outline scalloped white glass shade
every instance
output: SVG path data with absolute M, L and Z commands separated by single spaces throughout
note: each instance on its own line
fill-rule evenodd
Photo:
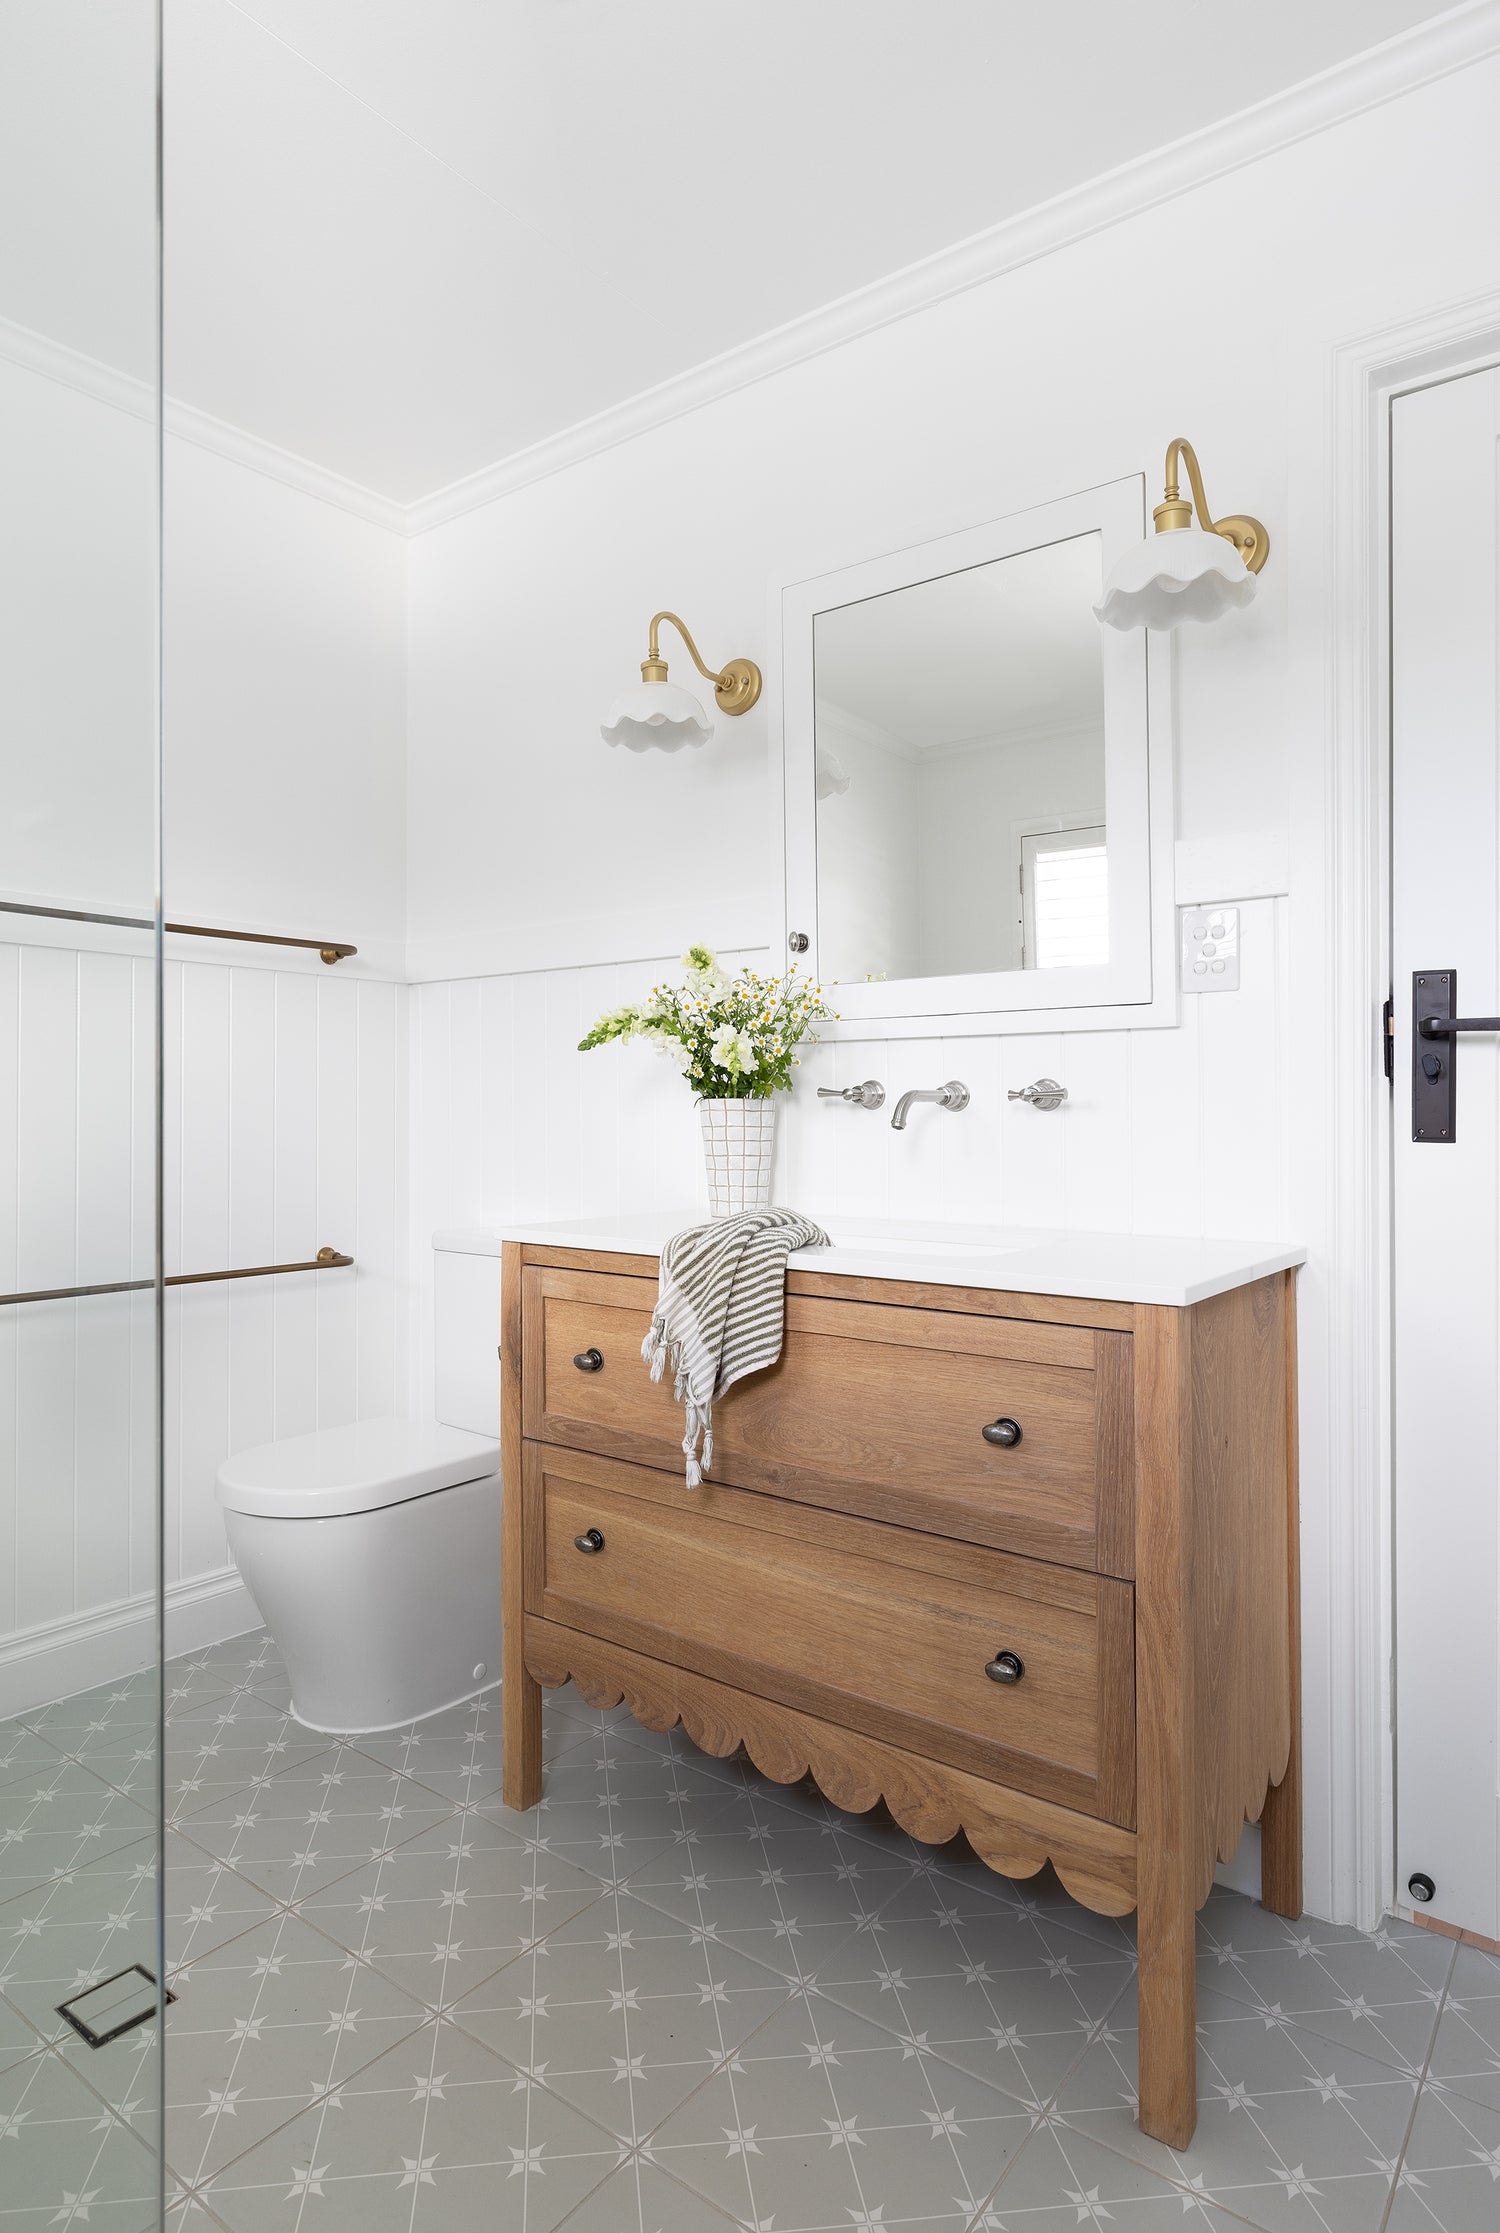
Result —
M 673 753 L 686 745 L 700 746 L 712 736 L 715 723 L 694 695 L 667 680 L 655 681 L 643 679 L 623 692 L 615 701 L 600 732 L 605 742 L 640 753 L 653 748 Z
M 1160 531 L 1127 550 L 1116 564 L 1094 613 L 1101 622 L 1120 630 L 1146 627 L 1167 632 L 1186 620 L 1211 621 L 1226 611 L 1248 605 L 1256 594 L 1257 578 L 1247 569 L 1237 549 L 1224 536 L 1190 527 Z

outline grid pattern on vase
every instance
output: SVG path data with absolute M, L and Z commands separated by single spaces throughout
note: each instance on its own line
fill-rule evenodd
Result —
M 774 1099 L 704 1100 L 699 1105 L 711 1215 L 722 1218 L 769 1207 L 771 1202 L 777 1114 Z
M 806 1784 L 784 1787 L 561 1691 L 546 1694 L 544 1802 L 523 1816 L 499 1803 L 498 1693 L 391 1735 L 341 1743 L 299 1727 L 274 1645 L 258 1633 L 171 1664 L 167 1724 L 169 1981 L 166 2155 L 182 2233 L 469 2233 L 487 2225 L 543 2233 L 1166 2233 L 1184 2225 L 1215 2233 L 1493 2233 L 1500 2194 L 1500 1960 L 1397 1923 L 1370 1935 L 1309 1920 L 1291 1926 L 1235 1894 L 1215 1891 L 1200 1920 L 1199 2131 L 1180 2154 L 1144 2139 L 1135 2124 L 1134 1934 L 1073 1904 L 1049 1875 L 1010 1885 L 966 1848 L 917 1846 L 882 1813 L 844 1817 Z M 143 2233 L 153 2222 L 146 2030 L 92 2055 L 51 2013 L 74 1982 L 134 1955 L 152 1909 L 152 1679 L 148 1675 L 0 1727 L 0 2228 L 58 2225 Z

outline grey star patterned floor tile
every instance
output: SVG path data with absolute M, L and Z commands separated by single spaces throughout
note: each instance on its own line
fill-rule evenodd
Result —
M 447 1817 L 448 1805 L 421 1785 L 377 1765 L 350 1745 L 335 1744 L 281 1772 L 250 1793 L 229 1793 L 188 1818 L 193 1842 L 218 1856 L 279 1900 L 301 1899 Z
M 19 1720 L 0 1723 L 0 1791 L 18 1782 L 35 1779 L 37 1773 L 55 1764 L 62 1755 L 60 1748 L 46 1740 Z
M 284 1670 L 283 1658 L 268 1630 L 262 1627 L 207 1647 L 200 1652 L 179 1657 L 166 1663 L 169 1681 L 174 1684 L 185 1677 L 208 1680 L 216 1676 L 227 1676 L 226 1688 L 253 1686 L 267 1673 Z
M 431 2020 L 422 2005 L 291 1914 L 282 1913 L 170 1976 L 176 2000 L 167 2013 L 167 2158 L 175 2173 L 194 2187 L 291 2118 L 317 2097 Z
M 205 1800 L 197 1796 L 278 1773 L 327 1749 L 331 1739 L 302 1727 L 285 1709 L 248 1689 L 202 1702 L 195 1702 L 167 1725 L 165 1785 L 169 1812 L 200 1812 Z
M 452 2024 L 434 2023 L 383 2056 L 213 2179 L 204 2191 L 207 2204 L 233 2233 L 478 2233 L 485 2228 L 524 2228 L 524 2233 L 551 2233 L 620 2160 L 618 2144 L 543 2087 L 534 2085 Z
M 1430 2059 L 1430 2079 L 1500 2114 L 1500 1959 L 1472 1946 L 1458 1947 Z
M 154 1672 L 112 1687 L 105 1687 L 57 1702 L 25 1718 L 33 1731 L 68 1756 L 88 1763 L 95 1754 L 120 1756 L 155 1744 L 158 1732 L 158 1688 Z
M 1080 2063 L 1064 2082 L 1054 2106 L 1069 2125 L 1272 2233 L 1322 2226 L 1330 2233 L 1378 2233 L 1416 2096 L 1418 2079 L 1280 2019 L 1268 2023 L 1254 2007 L 1201 1989 L 1198 2014 L 1198 2125 L 1188 2149 L 1173 2152 L 1141 2133 L 1136 2122 L 1137 2020 L 1133 1991 L 1099 2029 Z
M 169 1829 L 166 1844 L 165 1895 L 168 1967 L 177 1967 L 215 1949 L 275 1914 L 277 1904 L 268 1894 L 184 1836 Z
M 1030 2113 L 1006 2096 L 811 1992 L 799 1991 L 654 2134 L 649 2157 L 747 2224 L 786 2233 L 812 2233 L 813 2228 L 911 2227 L 962 2233 L 1031 2129 Z
M 552 2088 L 627 2142 L 643 2139 L 788 1998 L 786 1982 L 718 1942 L 698 1925 L 684 1924 L 624 1893 L 611 1892 L 459 2003 L 454 2018 L 511 2061 L 538 2074 Z
M 732 1802 L 733 1794 L 722 1784 L 686 1764 L 644 1754 L 610 1729 L 595 1730 L 591 1742 L 568 1748 L 547 1772 L 542 1801 L 525 1811 L 507 1809 L 499 1799 L 479 1803 L 477 1811 L 492 1815 L 497 1824 L 611 1883 L 622 1882 L 644 1863 L 672 1847 L 690 1842 Z
M 1199 1986 L 1285 2013 L 1300 2025 L 1402 2069 L 1421 2070 L 1429 2051 L 1455 1949 L 1451 1941 L 1389 1921 L 1371 1935 L 1349 1933 L 1328 1944 L 1319 1925 L 1294 1926 L 1269 1918 L 1286 1936 L 1284 1942 L 1247 1946 L 1231 1936 L 1199 1947 Z M 1238 1928 L 1265 1928 L 1267 1912 L 1246 1901 Z
M 151 1830 L 151 1813 L 107 1784 L 76 1759 L 60 1757 L 0 1791 L 0 1916 L 7 1904 L 57 1876 L 102 1859 Z
M 154 1975 L 157 1967 L 155 1910 L 156 1848 L 154 1839 L 92 1863 L 27 1900 L 0 1911 L 0 1992 L 40 2038 L 49 2042 L 101 2097 L 123 2111 L 130 2103 L 142 2110 L 155 2096 L 156 2029 L 154 2019 L 100 2049 L 91 2049 L 57 2012 L 58 2004 L 89 1984 L 114 1975 L 138 1962 Z
M 42 2043 L 41 2035 L 34 2026 L 26 2022 L 20 2011 L 0 1996 L 0 2072 L 40 2051 Z
M 702 2196 L 689 2190 L 638 2154 L 607 2178 L 568 2218 L 561 2233 L 741 2233 L 740 2222 L 721 2213 Z
M 406 1774 L 457 1806 L 494 1798 L 502 1787 L 499 1687 L 467 1705 L 451 1708 L 397 1732 L 354 1740 L 366 1755 L 386 1766 Z M 548 1766 L 565 1751 L 586 1742 L 588 1733 L 575 1722 L 556 1720 L 543 1725 L 543 1766 Z
M 1025 2102 L 1045 2102 L 1084 2049 L 1091 2027 L 1115 2004 L 1135 1973 L 1132 1954 L 1062 1927 L 1045 1914 L 1025 1915 L 1001 1888 L 935 1871 L 911 1880 L 882 1907 L 875 1931 L 853 1939 L 824 1962 L 817 1975 L 821 1991 L 871 2020 L 891 2027 Z
M 88 2227 L 93 2233 L 147 2233 L 156 2226 L 159 2174 L 152 2152 L 114 2117 L 56 2054 L 44 2053 L 9 2069 L 0 2078 L 0 2222 L 18 2227 Z
M 984 2208 L 973 2218 L 972 2233 L 1070 2233 L 1079 2226 L 1110 2226 L 1118 2233 L 1243 2233 L 1243 2222 L 1217 2209 L 1208 2198 L 1168 2182 L 1139 2163 L 1117 2155 L 1086 2136 L 1044 2115 Z M 1308 2215 L 1308 2233 L 1317 2233 L 1317 2217 Z
M 1438 2092 L 1428 2086 L 1420 2097 L 1387 2225 L 1388 2233 L 1493 2233 L 1500 2220 L 1500 2115 L 1447 2091 Z
M 485 1814 L 471 1810 L 453 1813 L 398 1848 L 298 1902 L 299 1911 L 321 1929 L 368 1960 L 430 2008 L 444 2011 L 544 1935 L 605 1895 L 598 1878 L 524 1842 Z
M 1048 1866 L 1031 1878 L 1014 1880 L 1000 1877 L 982 1862 L 962 1837 L 932 1855 L 934 1872 L 960 1886 L 972 1884 L 1009 1903 L 1020 1916 L 1054 1924 L 1133 1957 L 1136 1947 L 1135 1916 L 1114 1917 L 1090 1911 L 1072 1897 Z
M 871 1925 L 890 1896 L 911 1880 L 910 1866 L 903 1854 L 885 1853 L 856 1836 L 844 1820 L 816 1818 L 783 1808 L 761 1791 L 744 1788 L 703 1825 L 689 1848 L 673 1848 L 640 1865 L 628 1879 L 632 1893 L 684 1921 L 710 1928 L 722 1943 L 765 1963 L 790 1979 L 808 1977 L 854 1934 Z

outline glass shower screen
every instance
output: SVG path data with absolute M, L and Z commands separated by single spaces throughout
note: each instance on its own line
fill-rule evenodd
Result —
M 156 0 L 0 0 L 0 874 L 0 2218 L 140 2233 L 161 2223 L 161 1571 L 159 1161 L 159 536 L 160 498 L 158 32 Z

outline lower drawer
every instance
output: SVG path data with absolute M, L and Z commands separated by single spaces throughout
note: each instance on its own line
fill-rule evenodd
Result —
M 1134 1823 L 1133 1591 L 1127 1583 L 716 1485 L 689 1492 L 677 1476 L 537 1443 L 525 1444 L 524 1471 L 527 1612 L 651 1655 L 988 1778 L 1127 1827 Z

